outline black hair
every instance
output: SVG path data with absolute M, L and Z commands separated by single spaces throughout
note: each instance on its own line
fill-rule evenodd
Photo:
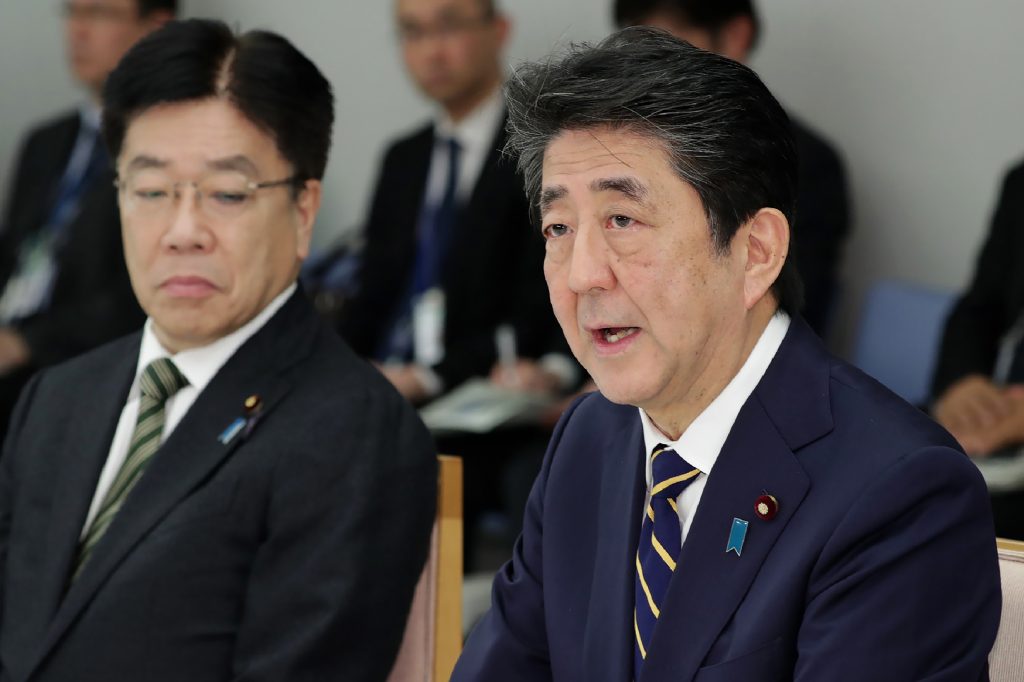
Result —
M 685 24 L 708 31 L 714 35 L 731 20 L 738 16 L 750 17 L 754 27 L 754 43 L 756 44 L 760 31 L 760 21 L 752 0 L 615 0 L 613 12 L 615 24 L 620 28 L 629 26 L 642 25 L 656 13 L 663 12 L 673 15 Z
M 151 107 L 161 104 L 216 98 L 225 98 L 257 127 L 271 135 L 283 157 L 294 167 L 297 188 L 309 179 L 322 179 L 327 162 L 333 122 L 333 97 L 330 84 L 311 61 L 282 36 L 268 31 L 250 31 L 237 36 L 223 21 L 192 19 L 169 22 L 134 45 L 107 79 L 103 97 L 103 131 L 112 159 L 119 155 L 127 128 L 133 118 Z
M 177 16 L 179 3 L 175 0 L 136 0 L 138 9 L 138 13 L 140 17 L 146 17 L 154 12 L 163 10 L 168 12 L 173 16 Z
M 659 30 L 635 26 L 617 32 L 596 45 L 572 45 L 563 56 L 518 67 L 505 88 L 509 115 L 507 152 L 518 158 L 530 200 L 535 206 L 540 196 L 543 156 L 550 142 L 562 132 L 607 126 L 646 135 L 662 144 L 678 177 L 693 187 L 701 199 L 716 250 L 726 254 L 737 230 L 763 207 L 779 209 L 794 226 L 796 197 L 797 155 L 789 119 L 777 101 L 755 73 L 738 62 L 698 49 Z M 802 305 L 802 286 L 792 257 L 786 259 L 773 290 L 781 308 L 794 313 Z

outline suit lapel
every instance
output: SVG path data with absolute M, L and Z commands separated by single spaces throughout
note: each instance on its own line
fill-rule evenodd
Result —
M 601 529 L 595 554 L 593 584 L 587 615 L 588 625 L 585 636 L 583 661 L 587 671 L 586 679 L 631 679 L 633 666 L 633 636 L 632 625 L 634 569 L 633 557 L 637 546 L 646 487 L 643 437 L 639 418 L 634 408 L 627 410 L 633 417 L 631 426 L 621 429 L 619 437 L 614 442 L 598 444 L 594 451 L 604 450 L 610 454 L 606 458 L 596 526 Z
M 833 428 L 829 395 L 830 359 L 820 342 L 801 319 L 793 317 L 788 334 L 758 386 L 742 408 L 709 478 L 678 561 L 678 568 L 666 593 L 662 614 L 650 646 L 643 673 L 645 679 L 691 680 L 743 599 L 767 556 L 808 492 L 811 480 L 793 453 Z M 770 521 L 762 520 L 753 512 L 756 499 L 767 491 L 779 500 L 779 513 Z M 725 552 L 734 517 L 750 522 L 740 554 Z
M 224 444 L 219 438 L 233 421 L 244 414 L 244 401 L 249 395 L 258 394 L 264 404 L 258 420 L 266 419 L 290 389 L 286 370 L 310 353 L 318 323 L 302 292 L 298 290 L 279 312 L 234 354 L 199 396 L 153 459 L 96 548 L 89 562 L 70 589 L 55 616 L 36 664 L 57 642 L 110 576 L 131 552 L 173 508 L 207 480 L 247 438 L 260 438 L 259 421 L 248 435 L 242 433 Z M 90 498 L 95 486 L 95 480 L 89 490 Z
M 787 446 L 777 435 L 767 416 L 756 401 L 747 402 L 709 477 L 679 559 L 678 567 L 665 596 L 660 620 L 653 636 L 644 668 L 644 678 L 688 680 L 692 677 L 742 599 L 758 572 L 762 563 L 807 493 L 810 480 Z M 754 513 L 755 500 L 767 490 L 781 502 L 778 515 L 770 522 L 759 519 Z M 725 553 L 733 518 L 745 519 L 749 524 L 741 554 Z
M 80 537 L 100 473 L 106 460 L 117 423 L 132 381 L 137 358 L 139 337 L 137 333 L 123 346 L 133 349 L 136 353 L 127 352 L 111 374 L 111 380 L 98 390 L 85 397 L 76 393 L 76 410 L 67 425 L 67 436 L 59 445 L 66 448 L 54 485 L 52 509 L 45 534 L 45 559 L 39 581 L 39 615 L 48 621 L 58 608 L 65 591 Z

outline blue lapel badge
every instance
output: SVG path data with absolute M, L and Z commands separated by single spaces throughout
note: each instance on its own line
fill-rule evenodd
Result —
M 228 445 L 243 429 L 246 423 L 244 419 L 238 416 L 218 437 L 219 442 L 224 445 Z
M 251 434 L 261 416 L 263 404 L 261 397 L 257 394 L 252 394 L 243 403 L 244 411 L 246 416 L 237 418 L 222 432 L 218 438 L 219 442 L 224 445 L 230 444 L 241 433 L 245 439 Z
M 742 549 L 749 524 L 749 522 L 738 518 L 734 518 L 732 524 L 727 544 L 726 553 L 734 550 L 738 557 L 741 556 Z

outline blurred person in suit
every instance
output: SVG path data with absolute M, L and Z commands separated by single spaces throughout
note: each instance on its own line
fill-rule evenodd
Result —
M 799 156 L 797 214 L 793 230 L 793 255 L 804 284 L 805 298 L 802 316 L 821 337 L 827 339 L 830 320 L 840 289 L 840 270 L 843 246 L 850 232 L 850 208 L 844 164 L 834 145 L 789 112 Z M 663 29 L 699 48 L 715 52 L 745 64 L 758 43 L 761 25 L 753 0 L 614 0 L 614 18 L 618 26 L 647 25 Z
M 982 476 L 946 431 L 871 378 L 831 355 L 800 315 L 800 279 L 789 254 L 790 229 L 796 208 L 797 152 L 788 116 L 754 72 L 743 65 L 647 27 L 631 27 L 593 46 L 575 45 L 566 54 L 520 68 L 507 86 L 511 137 L 547 242 L 544 270 L 552 304 L 569 345 L 600 390 L 573 403 L 556 428 L 529 501 L 514 555 L 493 580 L 492 608 L 471 633 L 452 677 L 453 682 L 757 680 L 984 680 L 1000 617 L 1000 583 L 991 516 Z
M 953 434 L 969 454 L 978 457 L 1015 453 L 1024 442 L 1024 275 L 1018 255 L 1024 251 L 1024 164 L 1020 162 L 1005 174 L 987 235 L 978 255 L 972 280 L 955 305 L 946 321 L 932 385 L 933 413 L 938 421 Z M 1024 539 L 1024 490 L 993 492 L 992 500 L 997 532 L 1000 536 Z
M 124 246 L 131 283 L 148 318 L 142 330 L 34 375 L 15 409 L 0 466 L 0 679 L 11 682 L 238 680 L 317 682 L 330 679 L 386 680 L 402 637 L 411 597 L 426 557 L 436 504 L 436 460 L 430 436 L 408 403 L 373 368 L 356 356 L 318 316 L 296 283 L 318 210 L 334 115 L 330 84 L 307 58 L 283 37 L 259 30 L 236 36 L 223 22 L 195 20 L 169 23 L 135 45 L 111 75 L 105 89 L 103 129 L 117 173 Z
M 63 5 L 65 46 L 70 71 L 88 96 L 78 109 L 43 123 L 29 131 L 19 153 L 0 226 L 0 436 L 21 389 L 34 371 L 65 359 L 137 328 L 144 318 L 132 294 L 123 260 L 113 171 L 100 138 L 100 96 L 108 74 L 135 42 L 176 15 L 176 0 L 69 0 Z
M 500 93 L 504 76 L 502 54 L 511 25 L 494 0 L 395 0 L 395 18 L 402 55 L 411 79 L 438 110 L 433 120 L 408 136 L 393 142 L 385 153 L 364 231 L 365 245 L 358 280 L 359 291 L 342 314 L 341 332 L 357 352 L 380 363 L 384 374 L 410 400 L 419 404 L 454 388 L 470 377 L 487 377 L 496 359 L 495 333 L 503 323 L 513 328 L 521 356 L 541 358 L 557 328 L 546 301 L 541 272 L 543 241 L 531 226 L 528 204 L 513 160 L 503 156 L 506 114 Z M 571 363 L 564 357 L 547 360 L 549 370 L 571 382 Z

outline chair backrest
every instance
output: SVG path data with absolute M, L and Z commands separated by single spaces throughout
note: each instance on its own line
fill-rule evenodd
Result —
M 869 290 L 862 313 L 853 356 L 853 363 L 914 405 L 924 405 L 928 400 L 931 380 L 946 318 L 955 299 L 954 292 L 941 291 L 895 280 L 886 280 L 877 283 Z
M 1003 600 L 1000 625 L 996 641 L 989 658 L 991 682 L 1008 682 L 1022 679 L 1021 675 L 1024 670 L 1024 542 L 999 539 L 997 543 Z
M 462 648 L 462 608 L 461 601 L 463 530 L 462 491 L 462 459 L 455 457 L 439 456 L 438 506 L 428 559 L 415 592 L 402 644 L 388 682 L 447 682 Z

